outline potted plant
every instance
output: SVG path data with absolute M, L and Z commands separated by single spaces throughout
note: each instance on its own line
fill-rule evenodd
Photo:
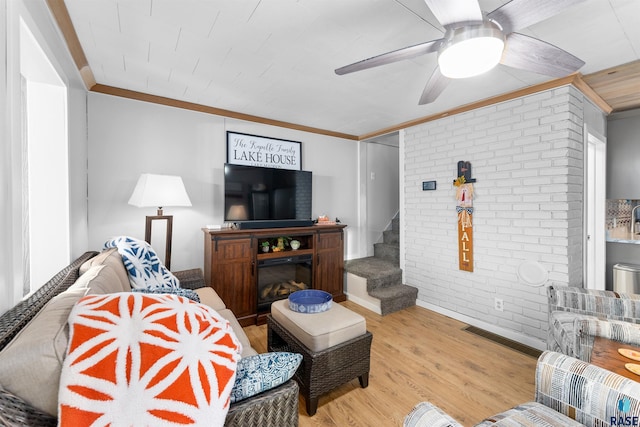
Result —
M 269 241 L 264 241 L 261 243 L 262 251 L 263 252 L 269 252 L 270 246 L 270 245 Z

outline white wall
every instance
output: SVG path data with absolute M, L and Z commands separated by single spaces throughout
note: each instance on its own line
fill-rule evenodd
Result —
M 608 119 L 607 148 L 607 199 L 624 199 L 635 200 L 640 199 L 640 183 L 637 177 L 640 170 L 640 109 L 611 114 Z M 613 289 L 613 264 L 622 263 L 640 265 L 640 245 L 622 243 L 608 242 L 606 246 L 607 270 L 606 280 L 608 289 Z
M 223 166 L 226 160 L 226 130 L 302 142 L 302 168 L 313 172 L 313 216 L 324 214 L 339 218 L 346 225 L 345 258 L 357 258 L 367 251 L 359 247 L 359 230 L 357 224 L 357 142 L 331 137 L 225 118 L 208 114 L 94 93 L 90 93 L 88 98 L 89 134 L 89 247 L 100 250 L 107 239 L 116 235 L 127 235 L 143 239 L 145 215 L 155 215 L 155 209 L 136 208 L 127 204 L 139 175 L 144 172 L 177 175 L 182 177 L 193 207 L 166 207 L 164 213 L 174 215 L 174 226 L 171 269 L 176 270 L 203 266 L 203 233 L 200 229 L 208 224 L 223 224 Z
M 0 195 L 2 202 L 0 212 L 0 312 L 4 311 L 21 298 L 23 244 L 22 239 L 23 212 L 22 207 L 22 162 L 20 90 L 21 86 L 20 65 L 20 19 L 24 20 L 67 87 L 69 139 L 69 163 L 70 201 L 71 257 L 75 257 L 87 249 L 86 209 L 86 90 L 74 64 L 44 1 L 18 0 L 0 0 L 0 76 L 0 119 L 3 123 L 0 133 L 1 154 L 0 159 Z
M 87 120 L 87 94 L 85 88 L 74 86 L 69 89 L 67 98 L 69 103 L 68 114 L 69 156 L 69 183 L 70 215 L 69 222 L 71 253 L 71 259 L 75 259 L 88 250 L 93 250 L 89 243 L 88 216 L 88 179 L 87 162 L 88 152 L 87 141 L 88 137 Z
M 640 169 L 640 109 L 611 114 L 608 120 L 607 141 L 607 168 L 608 172 L 607 189 L 607 199 L 627 199 L 636 200 L 640 199 L 640 186 L 638 176 Z
M 549 272 L 548 285 L 580 285 L 582 280 L 583 103 L 585 97 L 570 85 L 416 126 L 406 130 L 404 140 L 404 205 L 400 214 L 404 216 L 405 282 L 419 288 L 418 304 L 533 346 L 544 349 L 548 326 L 546 287 L 532 287 L 519 282 L 516 269 L 523 261 L 531 260 L 540 262 Z M 458 263 L 457 220 L 454 181 L 459 160 L 471 161 L 475 188 L 473 221 L 475 272 L 459 271 Z M 437 179 L 437 191 L 422 191 L 421 182 Z M 495 297 L 504 299 L 504 312 L 494 310 Z
M 390 221 L 398 211 L 399 207 L 399 150 L 397 146 L 393 146 L 373 141 L 367 143 L 366 158 L 366 171 L 364 179 L 366 183 L 366 202 L 367 254 L 372 257 L 374 253 L 374 243 L 382 242 L 382 232 L 388 228 Z
M 11 158 L 9 125 L 10 121 L 8 112 L 7 61 L 7 21 L 6 0 L 0 0 L 0 21 L 6 30 L 0 32 L 0 119 L 2 124 L 0 128 L 0 200 L 4 201 L 0 205 L 0 273 L 0 309 L 0 313 L 11 307 L 13 299 L 12 257 L 11 220 L 12 203 L 8 202 L 11 198 L 10 186 L 11 178 Z
M 73 260 L 88 250 L 87 209 L 87 116 L 86 96 L 87 92 L 85 85 L 46 3 L 46 2 L 26 0 L 12 0 L 14 7 L 19 4 L 21 13 L 50 61 L 67 88 L 67 109 L 66 113 L 68 137 L 69 191 L 70 216 L 69 220 L 70 238 L 70 256 Z

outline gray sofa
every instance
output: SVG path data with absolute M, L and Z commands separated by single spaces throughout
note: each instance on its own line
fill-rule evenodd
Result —
M 573 427 L 578 426 L 599 427 L 623 425 L 637 425 L 640 417 L 640 383 L 634 381 L 572 357 L 555 352 L 545 351 L 538 360 L 535 375 L 536 385 L 534 401 L 522 404 L 481 421 L 476 427 L 498 426 L 503 427 L 544 426 Z M 404 427 L 463 427 L 458 422 L 439 408 L 428 402 L 421 402 L 405 418 Z
M 549 330 L 547 344 L 547 349 L 568 355 L 589 362 L 593 346 L 594 338 L 598 336 L 629 344 L 640 345 L 640 295 L 618 293 L 611 291 L 603 291 L 574 287 L 553 285 L 547 288 L 549 315 Z
M 57 393 L 59 376 L 68 340 L 68 327 L 65 322 L 74 303 L 84 295 L 131 291 L 129 280 L 121 258 L 115 249 L 100 252 L 87 252 L 67 266 L 36 292 L 5 313 L 0 318 L 0 425 L 13 426 L 57 426 Z M 277 427 L 298 425 L 298 386 L 292 379 L 282 385 L 231 405 L 225 421 L 225 426 L 268 426 Z M 197 269 L 174 273 L 180 280 L 182 287 L 194 289 L 203 304 L 209 305 L 229 321 L 243 347 L 242 358 L 256 353 L 241 326 L 212 288 L 205 286 L 201 271 Z M 86 278 L 90 274 L 82 275 L 91 270 L 91 278 Z

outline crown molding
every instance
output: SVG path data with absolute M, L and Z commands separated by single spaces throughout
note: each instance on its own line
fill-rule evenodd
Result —
M 286 122 L 232 111 L 174 99 L 134 91 L 100 84 L 96 84 L 91 88 L 91 92 L 99 93 L 131 99 L 179 108 L 211 114 L 240 120 L 253 122 L 323 135 L 351 140 L 358 140 L 357 136 Z
M 495 104 L 507 101 L 540 92 L 567 85 L 573 85 L 597 105 L 601 110 L 607 114 L 611 113 L 612 107 L 608 104 L 588 85 L 584 81 L 579 73 L 575 73 L 568 76 L 552 80 L 542 83 L 475 102 L 467 104 L 442 112 L 420 118 L 402 123 L 370 133 L 359 136 L 360 140 L 368 139 L 397 131 L 428 122 Z
M 82 48 L 76 32 L 71 20 L 68 10 L 63 0 L 47 0 L 47 4 L 62 34 L 64 39 L 87 90 L 90 90 L 96 83 L 96 81 L 85 54 Z

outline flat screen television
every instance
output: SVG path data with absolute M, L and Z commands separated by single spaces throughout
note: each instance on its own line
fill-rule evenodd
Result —
M 235 223 L 238 228 L 268 228 L 300 226 L 308 226 L 314 224 L 311 217 L 312 201 L 312 172 L 308 171 L 269 168 L 229 164 L 225 164 L 224 169 L 225 176 L 224 183 L 224 218 L 225 222 Z

